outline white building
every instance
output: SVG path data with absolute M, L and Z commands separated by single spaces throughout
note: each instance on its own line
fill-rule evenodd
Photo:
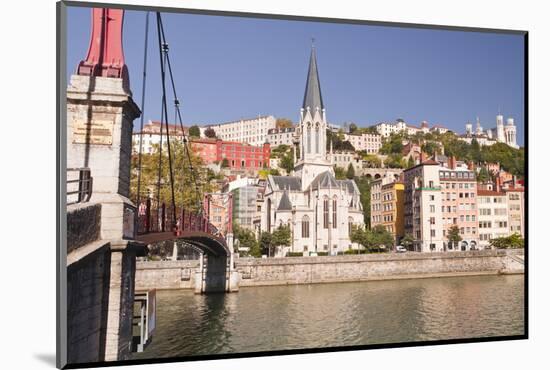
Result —
M 289 128 L 277 128 L 269 129 L 267 134 L 266 141 L 270 144 L 272 148 L 281 145 L 293 146 L 296 136 L 296 131 L 294 127 Z
M 225 141 L 231 141 L 245 143 L 256 146 L 262 146 L 267 140 L 268 130 L 276 128 L 276 118 L 271 115 L 268 116 L 259 116 L 256 118 L 245 119 L 217 124 L 212 124 L 201 127 L 200 126 L 201 136 L 204 137 L 204 131 L 210 127 L 215 131 L 218 138 Z
M 410 135 L 413 135 L 418 132 L 422 132 L 422 129 L 418 127 L 405 123 L 405 121 L 401 119 L 397 119 L 396 122 L 386 123 L 388 122 L 384 122 L 374 125 L 379 134 L 384 137 L 388 137 L 392 134 L 398 133 L 400 132 L 404 132 Z
M 344 134 L 344 140 L 348 141 L 352 144 L 356 151 L 364 151 L 370 154 L 377 154 L 379 150 L 382 145 L 382 135 L 378 134 L 363 133 L 358 135 L 354 134 Z
M 289 252 L 300 252 L 306 255 L 319 252 L 333 254 L 357 247 L 351 243 L 349 236 L 352 225 L 363 225 L 363 215 L 359 190 L 353 180 L 335 180 L 332 161 L 326 151 L 326 134 L 327 124 L 317 69 L 315 51 L 312 47 L 305 94 L 297 129 L 299 138 L 300 156 L 297 160 L 293 176 L 269 176 L 264 197 L 261 226 L 262 230 L 272 232 L 281 225 L 289 225 L 291 230 L 291 246 L 278 249 L 277 254 L 282 256 Z
M 161 141 L 161 123 L 157 121 L 149 121 L 143 128 L 141 132 L 134 132 L 132 136 L 132 149 L 134 154 L 139 153 L 140 143 L 141 139 L 142 154 L 152 154 L 155 150 L 155 146 L 159 145 Z M 168 130 L 171 140 L 175 139 L 182 140 L 183 136 L 183 132 L 187 135 L 188 131 L 188 127 L 184 127 L 184 131 L 182 131 L 181 126 L 178 125 L 168 124 Z M 162 136 L 163 148 L 166 148 L 167 143 L 166 130 L 166 126 L 162 125 Z
M 480 248 L 485 249 L 490 248 L 490 243 L 491 239 L 502 237 L 505 237 L 511 234 L 508 227 L 508 213 L 507 194 L 503 192 L 499 192 L 491 190 L 478 189 L 478 210 L 479 230 Z
M 496 117 L 496 127 L 488 129 L 484 131 L 478 117 L 477 120 L 476 129 L 474 133 L 472 125 L 469 121 L 466 125 L 466 134 L 459 137 L 458 139 L 471 143 L 474 137 L 480 145 L 492 145 L 498 142 L 504 143 L 514 148 L 520 148 L 517 144 L 517 133 L 513 118 L 508 118 L 505 126 L 504 123 L 504 118 L 500 113 Z

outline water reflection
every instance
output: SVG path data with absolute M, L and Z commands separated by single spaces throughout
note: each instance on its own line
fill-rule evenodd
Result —
M 354 345 L 523 334 L 523 275 L 511 276 L 490 276 L 313 285 L 246 288 L 235 294 L 196 295 L 187 291 L 165 291 L 157 293 L 158 305 L 157 329 L 152 343 L 144 353 L 136 354 L 134 358 L 148 358 L 208 354 Z

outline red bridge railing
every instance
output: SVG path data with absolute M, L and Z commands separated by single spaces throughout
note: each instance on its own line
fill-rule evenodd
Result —
M 138 208 L 137 229 L 138 235 L 160 232 L 174 232 L 175 235 L 181 235 L 185 232 L 194 231 L 200 231 L 219 236 L 219 230 L 213 225 L 212 225 L 204 214 L 190 211 L 182 208 L 176 210 L 176 221 L 173 220 L 173 208 L 148 197 L 146 201 L 141 203 Z

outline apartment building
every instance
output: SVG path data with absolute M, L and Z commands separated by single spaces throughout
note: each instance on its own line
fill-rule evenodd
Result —
M 478 204 L 479 226 L 479 236 L 480 246 L 482 249 L 486 249 L 490 248 L 490 243 L 491 239 L 502 237 L 505 237 L 511 234 L 508 227 L 508 211 L 507 194 L 503 192 L 492 190 L 478 189 Z
M 227 167 L 233 169 L 250 169 L 255 170 L 269 167 L 270 149 L 270 145 L 266 143 L 259 147 L 245 144 L 238 142 L 234 142 L 224 141 L 220 139 L 191 139 L 190 143 L 193 150 L 197 152 L 205 164 L 216 163 L 226 163 Z
M 392 181 L 385 178 L 381 178 L 374 181 L 371 186 L 371 227 L 381 225 L 385 227 L 387 231 L 393 235 L 396 245 L 404 235 L 404 184 L 401 182 Z
M 294 145 L 294 141 L 298 139 L 295 132 L 295 127 L 289 128 L 282 128 L 278 129 L 278 128 L 269 129 L 267 134 L 266 141 L 273 147 L 281 145 L 286 145 L 291 147 Z
M 266 142 L 268 131 L 276 127 L 276 118 L 271 115 L 267 116 L 259 116 L 255 118 L 244 119 L 222 123 L 212 124 L 200 127 L 202 137 L 204 137 L 204 131 L 209 127 L 213 129 L 216 133 L 217 138 L 226 141 L 244 143 L 255 146 L 261 146 Z
M 344 134 L 344 140 L 348 141 L 352 144 L 356 151 L 364 151 L 370 154 L 377 154 L 382 145 L 382 136 L 379 134 L 361 133 L 363 134 Z
M 516 233 L 522 235 L 520 236 L 525 237 L 524 221 L 525 215 L 525 210 L 524 195 L 525 193 L 524 188 L 514 188 L 509 188 L 504 191 L 507 197 L 508 213 L 508 221 L 509 233 L 512 234 Z
M 162 125 L 162 135 L 161 134 L 161 122 L 155 121 L 150 121 L 144 125 L 143 130 L 132 133 L 132 148 L 133 154 L 139 153 L 140 141 L 141 139 L 141 153 L 146 154 L 153 154 L 156 147 L 160 144 L 162 136 L 163 148 L 166 148 L 167 143 L 166 132 L 166 124 Z M 181 125 L 168 124 L 168 131 L 171 140 L 177 139 L 181 141 L 184 134 L 188 135 L 188 128 L 185 126 L 182 132 Z
M 414 250 L 422 252 L 464 250 L 479 249 L 477 214 L 477 191 L 475 174 L 465 166 L 457 166 L 456 160 L 451 156 L 447 165 L 441 165 L 438 161 L 428 160 L 404 171 L 404 179 L 405 233 L 411 234 L 414 239 Z M 454 226 L 458 226 L 462 240 L 457 245 L 448 241 L 449 229 Z

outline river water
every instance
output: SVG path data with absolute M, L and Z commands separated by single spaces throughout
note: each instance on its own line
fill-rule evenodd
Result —
M 327 284 L 243 288 L 236 294 L 196 295 L 189 291 L 157 291 L 157 328 L 152 342 L 143 353 L 133 354 L 136 359 L 194 355 L 356 345 L 512 335 L 524 334 L 524 275 L 481 276 Z

